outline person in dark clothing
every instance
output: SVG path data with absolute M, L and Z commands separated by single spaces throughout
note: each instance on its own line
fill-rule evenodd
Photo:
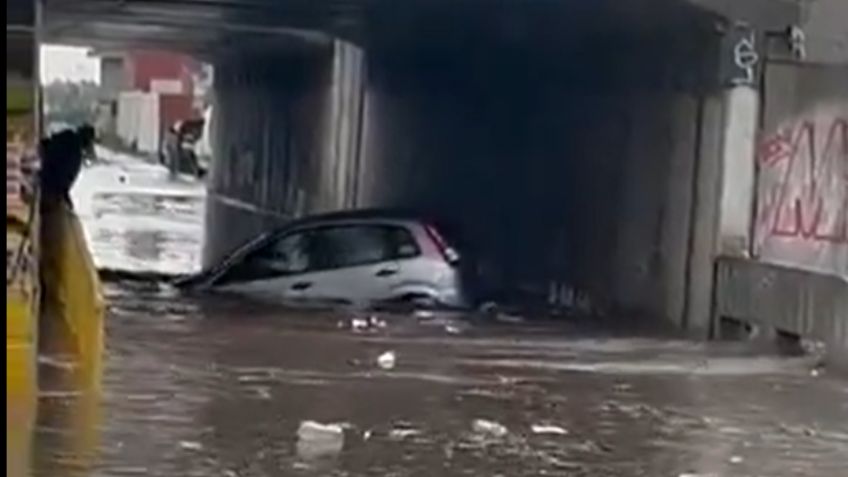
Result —
M 64 130 L 45 139 L 41 142 L 41 156 L 42 160 L 41 175 L 41 187 L 42 199 L 51 200 L 61 199 L 71 205 L 70 190 L 79 175 L 85 155 L 92 154 L 94 143 L 94 130 L 91 126 L 85 125 L 76 130 Z
M 82 163 L 82 140 L 76 131 L 66 130 L 48 137 L 41 142 L 41 192 L 43 201 L 62 199 L 70 203 L 70 190 L 80 171 Z

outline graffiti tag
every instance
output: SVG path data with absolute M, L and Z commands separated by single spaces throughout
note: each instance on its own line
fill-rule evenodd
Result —
M 761 144 L 759 155 L 762 186 L 757 221 L 761 239 L 767 240 L 771 237 L 796 239 L 807 242 L 829 244 L 848 244 L 848 118 L 836 117 L 827 121 L 803 120 L 765 139 Z
M 736 43 L 733 50 L 734 65 L 742 72 L 740 76 L 731 77 L 731 82 L 735 85 L 749 85 L 754 83 L 755 79 L 755 69 L 759 60 L 759 56 L 756 50 L 755 32 L 751 31 L 742 36 Z

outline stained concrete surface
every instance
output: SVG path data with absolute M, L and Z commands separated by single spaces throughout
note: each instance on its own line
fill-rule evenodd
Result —
M 222 297 L 186 297 L 159 283 L 113 282 L 106 285 L 108 306 L 106 355 L 100 402 L 44 377 L 34 438 L 33 475 L 40 477 L 97 476 L 449 476 L 472 475 L 511 476 L 835 476 L 843 474 L 848 447 L 848 382 L 818 371 L 808 358 L 783 359 L 752 355 L 744 346 L 628 337 L 590 331 L 578 323 L 531 321 L 508 323 L 477 317 L 421 314 L 368 316 L 354 311 L 302 312 L 266 307 Z M 168 230 L 182 211 L 164 208 L 156 225 Z M 97 260 L 120 251 L 92 241 Z M 120 170 L 152 171 L 131 160 Z M 98 228 L 97 219 L 87 216 L 86 229 Z M 159 266 L 153 257 L 145 265 Z

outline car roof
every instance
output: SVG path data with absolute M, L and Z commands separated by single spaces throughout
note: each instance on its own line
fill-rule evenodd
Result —
M 349 222 L 364 222 L 379 221 L 401 223 L 417 223 L 426 222 L 424 216 L 411 211 L 406 211 L 394 209 L 354 209 L 356 210 L 338 211 L 320 214 L 312 215 L 292 221 L 278 230 L 287 230 L 295 228 L 333 223 Z

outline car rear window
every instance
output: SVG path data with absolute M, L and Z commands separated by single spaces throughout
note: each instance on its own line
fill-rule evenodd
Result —
M 406 227 L 392 226 L 386 226 L 385 229 L 388 235 L 389 244 L 391 252 L 391 259 L 399 259 L 414 258 L 420 254 L 420 249 L 411 232 Z

